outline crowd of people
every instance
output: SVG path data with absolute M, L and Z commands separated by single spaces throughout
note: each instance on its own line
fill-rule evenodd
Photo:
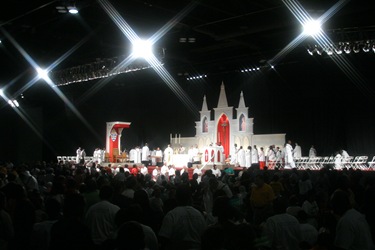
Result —
M 53 163 L 38 162 L 17 165 L 7 162 L 0 166 L 0 249 L 171 249 L 326 249 L 374 249 L 373 240 L 375 229 L 375 180 L 373 175 L 352 169 L 337 170 L 325 168 L 315 172 L 308 170 L 276 170 L 245 168 L 235 173 L 214 168 L 203 171 L 200 177 L 196 172 L 191 179 L 187 171 L 181 171 L 165 164 L 164 170 L 156 168 L 152 171 L 145 166 L 98 167 L 94 164 L 89 168 L 83 165 L 65 162 Z

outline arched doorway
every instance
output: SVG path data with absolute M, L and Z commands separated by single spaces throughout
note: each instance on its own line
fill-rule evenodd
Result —
M 230 142 L 230 126 L 228 118 L 225 114 L 222 114 L 220 118 L 219 118 L 217 130 L 217 141 L 221 143 L 224 149 L 225 158 L 226 156 L 227 158 L 229 154 Z

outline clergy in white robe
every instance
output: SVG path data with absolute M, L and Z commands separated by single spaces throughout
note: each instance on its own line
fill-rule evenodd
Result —
M 241 148 L 239 148 L 237 156 L 238 156 L 238 165 L 241 167 L 245 167 L 245 152 L 242 146 L 239 147 Z
M 141 159 L 143 164 L 145 164 L 147 166 L 149 163 L 150 156 L 150 152 L 147 142 L 142 148 L 141 157 L 142 157 Z
M 238 157 L 238 149 L 237 144 L 234 144 L 234 146 L 232 150 L 231 159 L 230 165 L 231 164 L 236 165 L 238 162 L 237 155 Z
M 131 163 L 135 163 L 134 162 L 136 156 L 136 152 L 135 148 L 132 148 L 129 152 L 129 160 Z
M 136 164 L 141 163 L 141 149 L 137 146 L 135 149 L 134 159 L 134 163 Z
M 276 160 L 276 154 L 274 150 L 273 146 L 270 146 L 267 152 L 267 156 L 268 166 L 269 169 L 274 169 Z
M 245 167 L 247 168 L 251 167 L 251 145 L 250 147 L 249 145 L 245 151 Z
M 285 147 L 285 168 L 294 168 L 296 167 L 295 164 L 293 157 L 293 150 L 290 139 L 286 144 Z
M 78 164 L 80 162 L 81 152 L 82 150 L 80 146 L 76 151 L 76 161 L 74 161 Z
M 166 149 L 164 151 L 164 162 L 168 163 L 167 164 L 167 165 L 171 165 L 172 163 L 173 150 L 169 144 Z
M 317 156 L 317 152 L 313 145 L 312 145 L 309 151 L 309 156 L 310 158 L 315 157 Z
M 295 144 L 295 148 L 293 150 L 293 157 L 297 159 L 302 157 L 302 155 L 301 146 L 296 143 Z
M 252 165 L 255 165 L 253 166 L 258 167 L 259 163 L 259 158 L 258 151 L 256 146 L 255 144 L 251 151 L 251 157 Z

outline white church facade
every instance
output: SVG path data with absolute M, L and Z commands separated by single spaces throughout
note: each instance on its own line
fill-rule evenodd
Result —
M 216 164 L 224 161 L 227 157 L 234 154 L 234 144 L 245 149 L 249 146 L 257 145 L 258 148 L 263 147 L 265 151 L 271 145 L 283 147 L 285 140 L 285 133 L 275 134 L 254 134 L 254 118 L 249 117 L 249 110 L 245 103 L 243 92 L 241 92 L 238 107 L 236 108 L 228 105 L 224 84 L 222 83 L 218 102 L 217 106 L 213 110 L 209 110 L 207 105 L 206 96 L 203 97 L 203 102 L 200 114 L 200 120 L 195 122 L 196 133 L 195 137 L 181 138 L 171 138 L 172 147 L 178 147 L 180 143 L 186 147 L 193 145 L 197 145 L 202 155 L 202 162 L 205 163 L 211 162 Z M 222 145 L 222 149 L 224 155 L 220 155 L 216 146 L 218 143 Z M 234 108 L 236 111 L 236 115 L 234 115 Z

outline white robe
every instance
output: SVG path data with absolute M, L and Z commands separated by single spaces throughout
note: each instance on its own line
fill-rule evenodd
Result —
M 300 158 L 302 157 L 301 146 L 297 145 L 296 145 L 293 151 L 293 157 L 296 158 Z
M 164 162 L 167 162 L 167 165 L 173 164 L 172 163 L 173 149 L 171 147 L 167 147 L 164 151 Z
M 245 152 L 245 167 L 247 168 L 251 167 L 252 162 L 251 161 L 251 151 L 250 149 L 246 149 Z
M 135 149 L 131 149 L 129 152 L 129 160 L 132 162 L 134 162 L 136 155 L 136 150 Z
M 76 163 L 79 163 L 80 162 L 81 152 L 82 150 L 81 149 L 77 149 L 76 152 Z
M 237 157 L 238 155 L 238 163 L 240 167 L 245 167 L 245 151 L 243 149 L 239 149 L 238 153 Z
M 238 156 L 237 158 L 238 154 L 238 148 L 236 147 L 234 147 L 233 152 L 231 156 L 231 164 L 235 164 L 234 165 L 238 163 Z
M 252 164 L 257 164 L 259 163 L 259 159 L 258 150 L 254 148 L 251 150 L 251 158 Z
M 285 168 L 294 168 L 296 167 L 293 159 L 293 149 L 291 145 L 290 144 L 286 144 L 285 149 Z
M 149 150 L 148 146 L 144 146 L 142 149 L 142 161 L 148 161 L 149 159 L 150 154 L 150 150 Z
M 135 149 L 134 159 L 134 163 L 141 163 L 141 150 L 138 148 Z
M 311 147 L 309 151 L 309 157 L 311 158 L 312 157 L 316 157 L 317 156 L 316 149 L 312 147 Z

